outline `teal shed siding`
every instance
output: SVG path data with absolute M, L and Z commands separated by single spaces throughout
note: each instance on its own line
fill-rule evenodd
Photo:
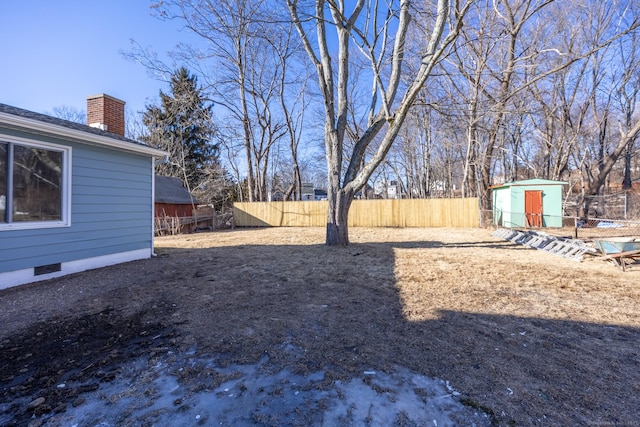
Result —
M 499 225 L 510 226 L 512 223 L 512 217 L 513 213 L 511 208 L 512 202 L 510 188 L 508 187 L 504 187 L 500 188 L 493 189 L 493 198 L 494 224 Z
M 516 181 L 511 183 L 507 183 L 493 188 L 493 215 L 495 224 L 506 227 L 527 227 L 527 223 L 525 211 L 525 191 L 542 191 L 542 222 L 544 227 L 562 227 L 562 216 L 563 188 L 568 182 L 539 179 L 530 179 L 532 180 Z
M 72 147 L 71 158 L 72 174 L 70 226 L 66 227 L 0 231 L 0 273 L 31 268 L 36 266 L 60 263 L 144 249 L 148 249 L 151 256 L 153 233 L 152 200 L 153 156 L 130 152 L 47 136 L 17 131 L 0 127 L 0 133 L 42 142 L 46 142 Z

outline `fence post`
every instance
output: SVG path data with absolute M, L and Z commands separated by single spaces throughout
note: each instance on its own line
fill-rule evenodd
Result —
M 574 238 L 577 239 L 578 239 L 578 217 L 574 217 Z

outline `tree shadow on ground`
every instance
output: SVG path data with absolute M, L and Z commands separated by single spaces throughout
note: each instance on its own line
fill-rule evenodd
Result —
M 346 248 L 330 248 L 323 245 L 248 245 L 185 250 L 164 248 L 158 258 L 116 266 L 0 292 L 0 324 L 17 311 L 39 309 L 29 305 L 29 297 L 34 293 L 55 307 L 41 307 L 38 328 L 63 316 L 70 330 L 87 315 L 108 309 L 122 319 L 138 319 L 134 322 L 117 322 L 110 330 L 99 324 L 85 334 L 108 335 L 100 351 L 115 352 L 130 341 L 111 339 L 122 335 L 121 328 L 146 329 L 171 331 L 177 351 L 195 349 L 200 357 L 215 357 L 219 363 L 254 363 L 266 357 L 274 370 L 288 368 L 299 374 L 325 370 L 328 381 L 348 378 L 368 370 L 390 370 L 399 365 L 415 372 L 451 382 L 465 404 L 488 412 L 498 425 L 585 425 L 603 423 L 634 425 L 640 405 L 640 329 L 632 327 L 518 315 L 487 313 L 480 301 L 496 297 L 484 288 L 475 291 L 486 295 L 470 295 L 474 285 L 463 288 L 452 305 L 467 309 L 442 309 L 443 303 L 421 295 L 441 286 L 437 275 L 415 280 L 423 283 L 413 290 L 399 286 L 397 251 L 418 251 L 421 270 L 437 270 L 438 263 L 452 263 L 441 250 L 456 248 L 462 250 L 458 257 L 470 256 L 476 250 L 512 249 L 510 245 L 487 241 L 474 243 L 410 242 L 355 244 Z M 22 364 L 9 360 L 21 338 L 35 334 L 36 323 L 24 317 L 21 327 L 1 333 L 0 367 L 20 371 Z M 47 343 L 33 343 L 19 349 L 25 354 L 39 352 Z M 55 355 L 57 361 L 67 359 L 75 350 L 68 348 Z M 514 307 L 522 303 L 516 291 L 509 296 Z M 499 292 L 509 292 L 510 283 L 501 283 Z M 48 339 L 64 341 L 64 332 Z M 11 398 L 12 391 L 4 387 L 4 399 Z M 478 303 L 464 303 L 474 297 Z

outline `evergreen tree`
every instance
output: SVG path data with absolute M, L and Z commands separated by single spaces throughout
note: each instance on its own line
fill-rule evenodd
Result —
M 212 175 L 212 171 L 220 170 L 218 158 L 218 146 L 212 142 L 215 130 L 212 120 L 212 104 L 207 104 L 201 88 L 197 83 L 197 77 L 191 74 L 183 67 L 173 73 L 170 83 L 171 94 L 160 91 L 161 106 L 149 105 L 144 113 L 142 121 L 149 132 L 141 139 L 149 145 L 169 152 L 168 162 L 156 165 L 156 172 L 161 175 L 181 178 L 188 188 L 196 193 Z

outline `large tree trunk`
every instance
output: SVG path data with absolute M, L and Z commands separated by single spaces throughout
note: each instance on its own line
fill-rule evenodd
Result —
M 241 107 L 243 123 L 243 132 L 245 152 L 247 167 L 247 185 L 249 202 L 255 201 L 255 188 L 252 155 L 253 152 L 251 135 L 250 122 L 246 97 L 244 78 L 244 71 L 239 65 L 238 70 L 240 77 L 239 93 L 241 102 Z
M 378 21 L 370 17 L 378 13 L 378 3 L 357 0 L 350 15 L 346 11 L 345 2 L 315 1 L 315 40 L 311 39 L 299 14 L 299 1 L 287 0 L 289 10 L 301 38 L 303 45 L 316 69 L 320 89 L 323 97 L 325 114 L 325 151 L 328 174 L 328 208 L 326 245 L 348 245 L 348 212 L 355 193 L 364 187 L 374 171 L 384 160 L 419 92 L 424 86 L 433 68 L 459 34 L 463 18 L 471 3 L 465 3 L 461 9 L 457 8 L 447 36 L 441 40 L 451 12 L 448 0 L 438 0 L 432 30 L 420 66 L 412 82 L 407 87 L 401 100 L 395 103 L 404 77 L 402 65 L 404 60 L 406 38 L 411 20 L 410 0 L 402 0 L 395 11 L 397 22 L 389 20 L 375 30 L 385 34 L 393 27 L 395 38 L 388 52 L 386 47 L 378 52 L 374 40 L 370 51 L 365 53 L 374 70 L 375 92 L 382 99 L 378 103 L 374 94 L 367 128 L 347 155 L 348 164 L 343 176 L 344 136 L 347 128 L 349 107 L 353 101 L 349 96 L 349 64 L 350 40 L 359 38 L 369 31 L 356 28 L 361 13 L 366 5 L 365 22 Z M 336 30 L 337 40 L 330 50 L 326 29 L 330 21 L 325 19 L 327 11 Z M 385 126 L 389 126 L 369 159 L 365 159 L 366 150 Z M 389 61 L 388 78 L 386 68 L 379 65 L 384 59 Z M 388 80 L 383 85 L 383 74 Z M 338 53 L 332 56 L 329 50 Z
M 336 193 L 331 192 L 328 196 L 328 207 L 326 233 L 326 245 L 331 246 L 345 246 L 349 245 L 348 228 L 348 215 L 351 204 L 353 200 L 353 195 L 343 189 L 339 189 Z

